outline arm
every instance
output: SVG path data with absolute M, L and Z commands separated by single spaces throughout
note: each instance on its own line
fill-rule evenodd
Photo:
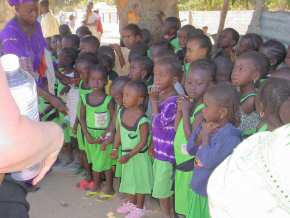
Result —
M 117 159 L 118 155 L 118 150 L 121 145 L 121 139 L 120 132 L 120 128 L 117 128 L 114 140 L 114 146 L 111 156 L 113 159 Z
M 122 52 L 121 47 L 117 44 L 112 44 L 112 47 L 115 51 L 118 57 L 118 58 L 121 68 L 123 68 L 123 67 L 126 63 L 125 59 Z
M 225 137 L 224 137 L 214 144 L 200 147 L 200 148 L 196 154 L 201 163 L 203 167 L 210 169 L 213 169 L 217 166 L 229 155 L 233 152 L 233 150 L 241 141 L 240 137 L 234 136 L 227 136 Z
M 87 141 L 91 144 L 93 144 L 95 140 L 92 137 L 89 133 L 87 129 L 86 118 L 86 111 L 85 106 L 81 100 L 81 106 L 80 117 L 80 121 L 81 127 L 85 137 L 86 137 Z
M 0 66 L 0 97 L 1 101 L 0 114 L 0 151 L 1 155 L 0 164 L 0 173 L 7 173 L 22 170 L 31 166 L 44 160 L 44 166 L 38 177 L 33 182 L 34 184 L 40 181 L 50 168 L 56 159 L 59 152 L 62 146 L 63 140 L 63 134 L 61 129 L 55 124 L 51 122 L 39 122 L 33 121 L 23 116 L 21 116 L 18 108 L 10 92 L 5 75 Z
M 141 139 L 140 144 L 136 146 L 133 150 L 126 155 L 122 156 L 119 162 L 123 164 L 126 163 L 133 157 L 141 151 L 147 145 L 149 132 L 149 126 L 146 122 L 146 124 L 141 125 L 140 129 L 141 135 Z
M 187 151 L 189 154 L 194 156 L 197 153 L 199 146 L 196 142 L 198 135 L 199 134 L 201 130 L 201 126 L 194 132 L 193 132 L 188 142 L 187 147 Z
M 191 131 L 194 132 L 202 123 L 204 119 L 203 114 L 201 113 L 199 113 L 195 115 L 195 120 L 191 126 Z
M 114 132 L 115 126 L 115 122 L 113 118 L 115 117 L 115 105 L 114 101 L 111 101 L 109 105 L 109 110 L 111 115 L 111 119 L 110 124 L 106 131 L 105 135 L 103 136 L 104 140 L 102 144 L 102 150 L 106 150 L 106 147 L 113 142 L 114 138 Z M 110 134 L 109 136 L 106 134 Z

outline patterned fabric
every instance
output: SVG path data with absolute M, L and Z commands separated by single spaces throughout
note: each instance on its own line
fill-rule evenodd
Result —
M 178 97 L 175 96 L 170 97 L 160 104 L 159 108 L 161 112 L 153 115 L 153 123 L 152 127 L 153 139 L 154 150 L 155 154 L 155 158 L 159 160 L 168 161 L 175 164 L 175 159 L 173 143 L 174 142 L 175 132 L 174 124 L 176 116 L 177 110 L 177 101 Z

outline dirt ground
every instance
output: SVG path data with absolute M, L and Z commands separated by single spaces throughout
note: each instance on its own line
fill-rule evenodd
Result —
M 39 191 L 29 194 L 28 199 L 31 205 L 30 214 L 31 218 L 115 218 L 122 218 L 124 217 L 116 213 L 116 209 L 120 204 L 120 199 L 116 196 L 111 200 L 102 201 L 95 198 L 89 198 L 85 196 L 85 192 L 80 190 L 76 186 L 80 179 L 80 177 L 65 171 L 54 171 L 48 175 L 42 183 Z M 149 210 L 145 217 L 148 218 L 161 218 L 162 216 L 159 212 L 159 207 L 155 200 L 146 199 L 146 208 Z M 115 216 L 109 216 L 111 212 Z

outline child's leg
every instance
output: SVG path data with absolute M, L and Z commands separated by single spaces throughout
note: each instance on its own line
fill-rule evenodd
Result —
M 162 212 L 167 216 L 170 217 L 171 215 L 172 206 L 171 202 L 171 198 L 163 198 L 165 199 L 160 199 L 160 203 Z
M 136 204 L 137 208 L 142 209 L 144 208 L 145 196 L 144 194 L 136 194 Z
M 93 191 L 100 191 L 101 186 L 100 173 L 98 172 L 94 172 L 92 173 L 93 177 L 93 182 L 94 182 L 93 186 L 92 186 L 89 188 Z
M 104 190 L 103 188 L 104 193 L 108 194 L 112 194 L 114 193 L 113 186 L 113 173 L 111 168 L 110 170 L 106 171 L 105 170 L 105 174 L 106 180 Z

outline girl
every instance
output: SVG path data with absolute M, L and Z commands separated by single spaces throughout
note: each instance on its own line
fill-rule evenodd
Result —
M 270 130 L 271 131 L 288 123 L 289 121 L 289 110 L 287 110 L 284 103 L 290 99 L 290 81 L 276 78 L 270 78 L 266 83 L 259 91 L 258 94 L 256 104 L 257 111 L 260 113 L 261 121 L 257 128 L 258 132 Z
M 263 43 L 263 41 L 262 37 L 257 34 L 253 33 L 249 33 L 241 37 L 236 53 L 237 57 L 238 56 L 245 52 L 254 50 L 255 51 L 259 51 L 260 48 Z
M 194 217 L 199 218 L 210 218 L 207 196 L 207 185 L 209 177 L 214 170 L 226 157 L 232 153 L 234 148 L 241 142 L 241 138 L 240 131 L 235 126 L 239 118 L 239 95 L 232 85 L 224 84 L 219 84 L 210 88 L 209 88 L 204 97 L 204 103 L 206 107 L 203 111 L 203 116 L 205 120 L 203 124 L 196 128 L 189 140 L 187 147 L 187 152 L 190 154 L 195 156 L 194 173 L 191 186 L 192 190 L 189 194 L 188 203 L 189 206 L 186 218 L 190 218 Z
M 177 111 L 177 94 L 175 90 L 174 85 L 178 80 L 182 71 L 181 63 L 176 58 L 170 57 L 161 58 L 155 65 L 154 70 L 154 85 L 150 91 L 150 99 L 152 107 L 153 122 L 152 126 L 153 142 L 154 158 L 155 158 L 153 167 L 154 171 L 154 183 L 152 196 L 155 198 L 160 199 L 161 208 L 165 215 L 170 216 L 172 207 L 170 198 L 173 194 L 172 187 L 173 183 L 172 179 L 173 175 L 173 164 L 175 164 L 175 159 L 173 145 L 175 134 L 174 124 Z
M 195 27 L 189 24 L 188 25 L 184 25 L 178 32 L 177 34 L 179 43 L 180 44 L 180 48 L 176 53 L 176 54 L 179 59 L 179 60 L 183 62 L 185 57 L 186 51 L 186 46 L 188 38 L 188 36 L 190 33 L 195 31 Z
M 116 62 L 116 70 L 119 74 L 120 75 L 125 75 L 128 73 L 129 69 L 129 65 L 128 58 L 129 52 L 135 44 L 140 43 L 142 40 L 142 32 L 140 28 L 135 24 L 127 24 L 129 25 L 125 26 L 121 32 L 121 40 L 123 44 L 124 46 L 126 46 L 121 48 L 119 44 L 113 44 L 112 46 L 116 53 L 118 57 L 118 62 Z
M 74 125 L 74 132 L 77 136 L 77 140 L 80 152 L 80 162 L 81 166 L 85 169 L 86 173 L 86 178 L 80 181 L 78 185 L 81 189 L 85 190 L 89 187 L 89 183 L 92 182 L 91 168 L 90 163 L 91 165 L 91 160 L 87 154 L 88 150 L 87 149 L 85 140 L 84 135 L 81 128 L 80 121 L 80 113 L 81 103 L 83 100 L 84 96 L 85 96 L 93 91 L 92 90 L 89 86 L 88 81 L 89 71 L 90 67 L 97 63 L 97 57 L 94 55 L 90 53 L 83 53 L 78 56 L 78 57 L 75 64 L 76 70 L 79 74 L 81 80 L 79 84 L 79 93 L 80 99 L 78 103 L 77 110 L 77 117 L 76 121 Z
M 203 118 L 201 113 L 204 108 L 203 97 L 208 88 L 214 81 L 215 67 L 214 63 L 212 61 L 205 59 L 201 59 L 191 64 L 191 70 L 189 78 L 186 82 L 185 86 L 188 96 L 179 98 L 178 110 L 176 119 L 175 123 L 176 129 L 176 135 L 174 141 L 174 150 L 176 161 L 175 184 L 175 209 L 176 213 L 180 214 L 185 216 L 187 211 L 187 195 L 189 191 L 190 183 L 192 176 L 192 168 L 189 170 L 187 166 L 191 165 L 193 160 L 191 156 L 186 153 L 186 148 L 185 147 L 192 132 L 195 127 L 200 124 Z
M 93 89 L 93 91 L 83 97 L 81 105 L 81 127 L 87 141 L 88 156 L 91 158 L 93 175 L 93 182 L 91 183 L 89 188 L 94 191 L 99 191 L 101 183 L 100 178 L 100 174 L 104 171 L 106 178 L 106 183 L 103 192 L 109 195 L 113 194 L 112 169 L 112 160 L 110 156 L 112 150 L 113 126 L 112 118 L 114 117 L 114 104 L 111 96 L 107 96 L 105 92 L 105 87 L 107 80 L 107 74 L 105 69 L 100 65 L 95 65 L 90 68 L 89 75 L 89 87 Z
M 241 122 L 239 127 L 242 131 L 245 138 L 253 134 L 260 120 L 259 115 L 256 111 L 255 106 L 256 89 L 255 84 L 260 79 L 262 75 L 266 74 L 268 68 L 268 64 L 267 60 L 265 56 L 255 51 L 252 51 L 241 54 L 237 59 L 235 63 L 231 78 L 233 84 L 240 89 L 241 99 L 240 98 L 241 108 Z
M 125 218 L 138 218 L 144 216 L 144 203 L 146 194 L 151 194 L 153 183 L 152 163 L 148 153 L 148 148 L 150 141 L 150 123 L 145 114 L 147 91 L 147 86 L 142 82 L 132 81 L 125 84 L 123 98 L 124 108 L 121 109 L 118 118 L 119 125 L 117 130 L 117 134 L 115 142 L 115 149 L 119 148 L 120 144 L 122 144 L 122 155 L 119 161 L 122 165 L 122 178 L 120 188 L 120 192 L 129 194 L 129 202 L 123 204 L 117 211 L 120 213 L 129 213 Z M 115 159 L 117 156 L 117 151 L 115 154 Z

